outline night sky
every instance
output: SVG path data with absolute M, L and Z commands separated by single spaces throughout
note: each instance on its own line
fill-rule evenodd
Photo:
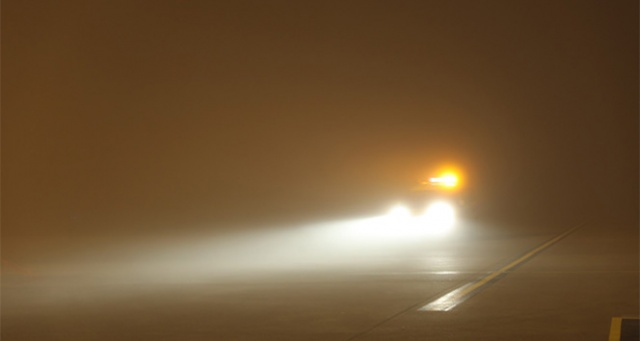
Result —
M 326 219 L 381 212 L 397 192 L 410 188 L 436 166 L 451 162 L 466 170 L 468 186 L 491 214 L 530 217 L 574 218 L 595 215 L 610 218 L 638 215 L 638 1 L 83 1 L 4 0 L 2 6 L 2 254 L 10 258 L 38 240 L 67 240 L 51 247 L 69 247 L 75 240 L 137 237 Z

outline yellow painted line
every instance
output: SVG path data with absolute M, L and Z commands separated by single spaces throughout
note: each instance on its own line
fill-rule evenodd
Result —
M 620 317 L 613 317 L 611 321 L 611 324 L 609 336 L 609 341 L 620 341 L 621 335 L 622 318 Z
M 503 267 L 477 281 L 466 284 L 448 293 L 426 305 L 417 310 L 422 311 L 449 311 L 459 304 L 463 302 L 464 298 L 493 280 L 502 275 L 511 269 L 521 264 L 568 235 L 583 225 L 581 224 L 575 227 L 574 227 L 541 245 Z

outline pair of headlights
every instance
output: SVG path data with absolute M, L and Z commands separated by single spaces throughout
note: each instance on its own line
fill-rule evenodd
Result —
M 424 211 L 418 214 L 414 214 L 408 207 L 401 204 L 395 206 L 388 212 L 387 216 L 395 222 L 398 223 L 403 223 L 411 221 L 427 228 L 450 229 L 455 223 L 456 218 L 455 209 L 453 205 L 447 202 L 440 201 L 429 204 Z

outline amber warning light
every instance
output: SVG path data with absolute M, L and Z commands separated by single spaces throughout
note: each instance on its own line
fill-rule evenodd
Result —
M 433 177 L 429 179 L 428 183 L 432 185 L 445 187 L 448 188 L 454 188 L 458 186 L 459 180 L 458 176 L 455 174 L 451 173 L 447 173 L 437 177 Z

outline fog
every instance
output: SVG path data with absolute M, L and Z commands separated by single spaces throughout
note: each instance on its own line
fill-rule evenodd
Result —
M 378 267 L 388 266 L 399 257 L 410 255 L 415 248 L 436 248 L 439 243 L 455 242 L 462 230 L 468 230 L 474 226 L 452 216 L 443 219 L 436 214 L 421 216 L 399 213 L 391 209 L 386 214 L 284 227 L 266 227 L 223 232 L 213 229 L 207 232 L 177 234 L 173 236 L 155 237 L 104 242 L 101 246 L 55 257 L 49 257 L 44 261 L 33 263 L 29 268 L 8 262 L 9 269 L 27 279 L 39 281 L 58 280 L 86 283 L 144 283 L 148 284 L 186 282 L 220 281 L 255 278 L 262 279 L 277 276 L 346 271 L 352 273 L 366 272 Z
M 78 265 L 109 270 L 108 259 L 128 260 L 132 272 L 178 269 L 201 275 L 212 261 L 218 270 L 299 266 L 322 267 L 323 261 L 333 266 L 378 250 L 375 244 L 361 243 L 339 233 L 325 234 L 317 231 L 344 231 L 332 222 L 382 215 L 397 196 L 443 164 L 458 164 L 468 176 L 468 189 L 480 203 L 484 220 L 574 221 L 578 216 L 597 219 L 638 219 L 638 38 L 636 5 L 630 2 L 444 1 L 319 1 L 313 2 L 209 1 L 169 2 L 129 1 L 4 1 L 2 15 L 2 258 L 5 265 L 35 269 L 48 262 L 61 263 L 60 274 Z M 388 250 L 403 249 L 399 241 Z
M 185 233 L 168 238 L 155 237 L 144 240 L 132 239 L 105 242 L 81 251 L 77 246 L 71 254 L 32 261 L 28 266 L 3 260 L 5 298 L 13 317 L 28 314 L 35 309 L 39 311 L 64 311 L 65 307 L 81 304 L 110 307 L 134 297 L 138 299 L 147 295 L 158 295 L 185 287 L 193 288 L 202 285 L 219 290 L 232 290 L 234 283 L 257 285 L 289 283 L 303 283 L 314 280 L 344 281 L 359 276 L 377 274 L 381 270 L 393 271 L 400 264 L 417 261 L 430 264 L 430 275 L 450 275 L 459 273 L 451 269 L 451 258 L 462 237 L 477 228 L 473 223 L 459 219 L 448 221 L 395 213 L 392 209 L 387 214 L 336 221 L 328 221 L 299 226 L 256 228 L 232 232 L 208 231 L 200 230 L 199 234 Z M 424 254 L 426 249 L 433 253 L 432 257 L 417 260 L 417 253 Z

